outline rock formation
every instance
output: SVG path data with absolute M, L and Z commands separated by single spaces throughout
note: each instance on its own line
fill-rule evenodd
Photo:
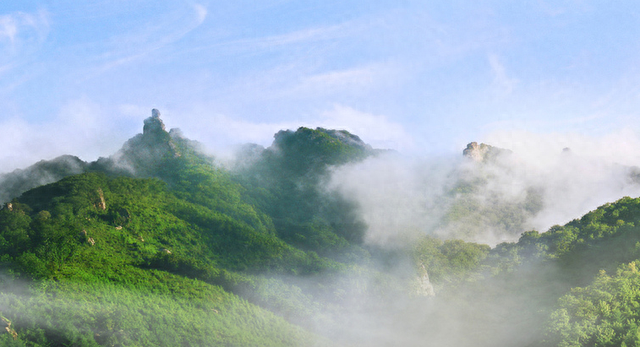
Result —
M 476 142 L 470 142 L 467 146 L 463 151 L 464 156 L 479 162 L 484 160 L 485 156 L 490 149 L 491 146 L 487 145 L 483 143 L 479 144 Z
M 464 156 L 473 160 L 477 162 L 485 162 L 488 160 L 495 159 L 498 155 L 513 153 L 509 150 L 500 148 L 489 145 L 483 143 L 471 142 L 467 146 L 463 151 Z
M 160 118 L 160 112 L 156 109 L 152 109 L 152 116 L 144 120 L 143 135 L 148 134 L 166 132 L 166 129 L 164 124 Z
M 97 190 L 98 198 L 95 205 L 94 206 L 98 209 L 102 210 L 106 210 L 106 202 L 104 196 L 104 194 L 101 188 L 100 188 Z
M 11 321 L 6 318 L 2 316 L 0 316 L 0 335 L 5 333 L 9 333 L 13 338 L 15 340 L 16 340 L 18 335 L 16 331 L 12 328 L 11 327 Z
M 418 276 L 418 286 L 416 290 L 416 295 L 424 297 L 431 296 L 435 296 L 435 292 L 434 288 L 429 279 L 428 273 L 424 264 L 421 264 L 421 275 Z
M 125 143 L 120 151 L 113 156 L 98 163 L 104 167 L 106 172 L 111 168 L 125 168 L 132 172 L 138 176 L 154 176 L 157 171 L 160 170 L 164 160 L 181 156 L 174 142 L 174 138 L 171 134 L 179 134 L 178 130 L 170 133 L 165 130 L 165 126 L 160 117 L 160 112 L 156 109 L 152 109 L 152 116 L 144 120 L 143 132 L 130 139 Z

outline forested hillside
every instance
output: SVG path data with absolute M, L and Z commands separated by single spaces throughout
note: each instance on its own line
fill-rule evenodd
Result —
M 117 154 L 88 163 L 70 155 L 0 176 L 0 249 L 0 323 L 4 328 L 0 343 L 10 346 L 415 346 L 615 346 L 640 344 L 639 315 L 640 199 L 626 197 L 606 205 L 568 223 L 543 232 L 523 230 L 517 241 L 501 243 L 493 247 L 437 234 L 418 234 L 390 247 L 365 242 L 368 227 L 357 201 L 326 187 L 335 168 L 384 155 L 347 131 L 302 128 L 278 132 L 270 148 L 250 144 L 242 149 L 234 165 L 224 166 L 177 130 L 167 131 L 156 110 L 144 123 L 143 133 L 128 140 Z M 501 199 L 484 205 L 470 193 L 486 187 L 491 171 L 480 166 L 467 165 L 464 170 L 477 170 L 473 180 L 461 174 L 445 195 L 457 197 L 439 222 L 442 229 L 455 224 L 455 237 L 465 237 L 463 225 L 483 216 L 483 223 L 503 223 L 503 229 L 513 233 L 524 227 L 523 219 L 541 211 L 540 193 L 532 188 L 516 208 Z

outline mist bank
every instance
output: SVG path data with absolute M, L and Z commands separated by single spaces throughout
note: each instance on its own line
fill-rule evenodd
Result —
M 628 160 L 553 147 L 547 152 L 471 143 L 453 156 L 409 157 L 393 151 L 375 149 L 353 133 L 342 130 L 300 128 L 276 132 L 271 146 L 248 145 L 232 160 L 208 155 L 201 144 L 186 138 L 178 129 L 167 131 L 156 109 L 139 134 L 125 142 L 117 153 L 90 163 L 69 155 L 3 176 L 0 185 L 12 203 L 0 207 L 0 234 L 5 266 L 44 283 L 73 280 L 111 281 L 115 289 L 133 283 L 155 289 L 157 277 L 174 284 L 179 292 L 230 292 L 251 303 L 246 310 L 258 312 L 256 305 L 275 314 L 274 325 L 286 321 L 283 332 L 302 328 L 344 345 L 520 346 L 542 341 L 551 312 L 559 308 L 555 301 L 575 286 L 588 286 L 600 270 L 615 271 L 616 266 L 639 258 L 637 229 L 640 201 L 626 198 L 583 216 L 584 212 L 627 195 L 637 195 L 639 170 Z M 20 320 L 20 303 L 12 300 L 8 314 L 26 341 L 34 337 Z M 63 333 L 69 338 L 93 336 L 52 325 L 46 329 Z M 220 307 L 214 306 L 201 319 L 215 323 Z M 116 341 L 129 341 L 130 335 L 104 331 Z M 59 294 L 75 301 L 78 294 L 63 288 Z M 144 307 L 143 298 L 123 306 Z M 102 316 L 100 308 L 89 308 L 90 315 Z M 173 300 L 173 286 L 165 293 Z M 85 288 L 89 296 L 97 288 Z M 245 310 L 232 317 L 242 319 Z
M 361 162 L 334 167 L 325 187 L 327 191 L 339 192 L 344 198 L 357 204 L 362 217 L 367 226 L 366 242 L 378 245 L 391 245 L 423 235 L 434 235 L 444 238 L 456 238 L 493 245 L 503 242 L 517 240 L 523 232 L 530 230 L 545 231 L 554 225 L 566 223 L 604 204 L 626 196 L 640 196 L 640 169 L 632 164 L 635 153 L 604 156 L 599 152 L 574 151 L 570 148 L 541 147 L 520 147 L 516 150 L 472 143 L 478 147 L 474 150 L 466 149 L 457 155 L 434 157 L 411 157 L 392 152 L 368 158 Z
M 385 150 L 367 159 L 333 165 L 330 176 L 324 178 L 318 189 L 328 194 L 337 194 L 357 207 L 358 218 L 366 224 L 366 242 L 378 245 L 393 244 L 418 235 L 437 235 L 444 238 L 457 238 L 494 245 L 504 241 L 515 241 L 522 232 L 533 229 L 543 231 L 556 224 L 563 224 L 603 204 L 623 197 L 640 195 L 640 168 L 640 157 L 635 150 L 640 141 L 634 132 L 621 131 L 594 137 L 571 134 L 535 134 L 524 132 L 493 132 L 484 137 L 489 145 L 506 150 L 485 159 L 462 155 L 463 145 L 454 153 L 428 156 L 415 151 L 410 154 Z M 0 202 L 5 202 L 30 188 L 56 181 L 69 175 L 94 170 L 117 170 L 121 173 L 135 174 L 135 170 L 144 171 L 144 165 L 132 168 L 132 151 L 126 151 L 136 143 L 131 142 L 111 156 L 91 162 L 67 155 L 0 175 Z M 225 167 L 233 172 L 252 164 L 253 157 L 245 152 L 240 156 L 227 148 L 221 149 L 216 141 L 203 138 L 198 149 L 208 155 L 214 165 Z M 73 139 L 77 148 L 94 148 L 96 140 L 103 147 L 114 147 L 103 138 L 113 135 L 113 127 L 103 126 L 104 120 L 97 112 L 90 122 L 106 129 L 106 135 L 87 134 L 81 129 L 82 136 L 64 136 Z M 145 163 L 158 154 L 157 144 L 152 141 L 137 155 Z M 68 128 L 65 133 L 74 133 L 68 122 L 61 121 L 55 128 Z M 19 149 L 12 144 L 9 159 L 20 155 Z M 61 119 L 74 119 L 81 111 L 76 111 Z M 177 128 L 170 136 L 186 138 Z M 20 143 L 28 142 L 23 130 L 20 134 Z M 254 148 L 259 154 L 261 146 L 256 144 Z M 35 133 L 42 138 L 42 129 Z M 69 147 L 66 139 L 62 148 Z M 41 147 L 61 148 L 54 145 Z M 371 140 L 377 144 L 375 135 Z

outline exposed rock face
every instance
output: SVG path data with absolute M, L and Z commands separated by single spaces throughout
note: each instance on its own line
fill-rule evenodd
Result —
M 12 336 L 14 340 L 16 340 L 18 335 L 16 331 L 15 330 L 11 328 L 11 327 L 12 322 L 4 317 L 0 316 L 0 335 L 5 334 L 3 333 L 8 333 Z
M 426 268 L 422 263 L 421 268 L 422 266 L 421 276 L 418 276 L 418 287 L 416 291 L 416 295 L 425 297 L 428 296 L 435 296 L 435 291 L 432 284 L 430 282 L 428 274 Z
M 471 142 L 467 146 L 463 151 L 464 156 L 473 160 L 477 162 L 484 162 L 492 159 L 502 154 L 513 153 L 509 150 L 500 148 L 489 145 L 483 143 Z
M 104 196 L 104 194 L 101 188 L 100 187 L 97 191 L 98 195 L 98 200 L 96 206 L 96 208 L 102 210 L 106 210 L 106 202 Z
M 467 146 L 463 151 L 463 156 L 467 157 L 476 161 L 482 161 L 489 150 L 490 146 L 483 143 L 479 144 L 476 142 L 470 142 Z
M 164 124 L 160 118 L 160 112 L 156 109 L 152 109 L 152 116 L 144 120 L 143 133 L 144 134 L 157 133 L 166 132 Z
M 160 112 L 156 109 L 152 109 L 152 116 L 144 120 L 143 132 L 128 140 L 120 151 L 110 158 L 105 160 L 102 165 L 108 167 L 123 167 L 128 169 L 137 175 L 142 176 L 153 176 L 165 159 L 170 158 L 175 158 L 180 156 L 172 137 L 165 129 L 165 125 L 160 118 Z M 174 131 L 173 134 L 177 134 L 180 132 Z

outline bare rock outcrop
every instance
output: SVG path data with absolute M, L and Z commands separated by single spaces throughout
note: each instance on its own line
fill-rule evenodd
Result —
M 94 206 L 98 209 L 102 210 L 106 210 L 106 202 L 104 197 L 104 193 L 102 189 L 100 188 L 99 187 L 97 191 L 98 197 L 96 204 Z
M 152 116 L 144 120 L 143 135 L 150 134 L 166 132 L 165 126 L 163 122 L 160 118 L 160 111 L 156 109 L 152 109 Z
M 16 331 L 12 328 L 11 329 L 11 324 L 12 324 L 10 320 L 2 316 L 0 316 L 0 335 L 7 333 L 8 333 L 12 336 L 14 340 L 16 340 L 18 335 Z
M 492 146 L 484 143 L 470 142 L 467 146 L 463 151 L 463 155 L 468 158 L 474 161 L 479 162 L 485 162 L 494 159 L 499 156 L 505 154 L 509 154 L 513 153 L 510 150 Z
M 482 161 L 489 150 L 490 146 L 483 143 L 479 144 L 476 142 L 470 142 L 467 146 L 463 151 L 463 156 L 467 157 L 476 161 Z
M 429 279 L 428 273 L 425 266 L 421 263 L 421 270 L 418 277 L 418 283 L 415 294 L 422 297 L 435 296 L 435 292 L 434 288 Z

